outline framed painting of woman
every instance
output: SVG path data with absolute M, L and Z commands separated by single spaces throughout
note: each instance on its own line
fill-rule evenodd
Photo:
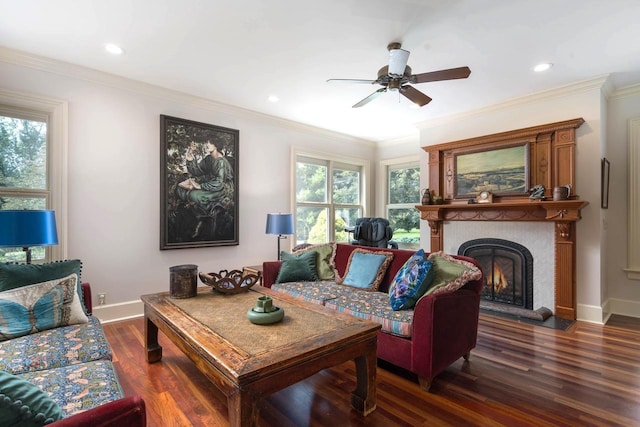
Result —
M 238 211 L 239 131 L 222 127 L 169 116 L 160 115 L 161 147 L 161 180 L 160 187 L 161 215 L 160 250 L 231 245 L 238 245 Z

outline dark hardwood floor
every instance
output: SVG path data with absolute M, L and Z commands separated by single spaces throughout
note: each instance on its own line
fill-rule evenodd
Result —
M 481 314 L 477 346 L 469 362 L 457 361 L 435 380 L 429 393 L 422 391 L 413 375 L 380 362 L 378 372 L 378 407 L 372 414 L 364 418 L 350 408 L 350 392 L 355 386 L 355 371 L 353 361 L 325 371 L 263 399 L 260 405 L 260 425 L 267 427 L 296 426 L 553 426 L 640 426 L 640 319 L 615 316 L 605 326 L 576 322 L 566 332 Z M 160 363 L 148 364 L 145 360 L 143 318 L 103 325 L 114 352 L 114 361 L 125 395 L 139 394 L 146 400 L 148 426 L 228 426 L 226 399 L 170 341 L 160 334 L 164 357 Z

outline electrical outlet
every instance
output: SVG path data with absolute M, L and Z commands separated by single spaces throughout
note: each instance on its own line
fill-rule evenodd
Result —
M 98 296 L 98 305 L 105 305 L 106 301 L 106 294 L 104 293 L 99 293 Z

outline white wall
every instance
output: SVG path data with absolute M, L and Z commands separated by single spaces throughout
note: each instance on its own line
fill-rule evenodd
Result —
M 610 182 L 609 209 L 603 211 L 606 215 L 605 220 L 607 235 L 604 251 L 607 265 L 606 284 L 608 291 L 608 307 L 611 312 L 631 316 L 640 317 L 640 280 L 629 280 L 623 269 L 627 267 L 628 207 L 627 201 L 629 188 L 628 183 L 628 120 L 640 117 L 640 84 L 613 93 L 608 102 L 607 138 L 608 142 L 606 156 L 611 163 Z
M 96 308 L 96 314 L 104 319 L 141 313 L 140 304 L 127 304 L 138 300 L 140 295 L 169 290 L 169 266 L 196 263 L 201 271 L 216 271 L 257 264 L 276 256 L 276 237 L 265 234 L 266 213 L 276 211 L 291 212 L 291 146 L 301 145 L 318 152 L 334 153 L 374 161 L 375 144 L 281 120 L 76 67 L 37 59 L 25 66 L 0 57 L 0 85 L 4 89 L 35 94 L 69 101 L 68 165 L 68 257 L 83 259 L 82 279 L 92 283 L 95 306 L 97 293 L 106 292 L 107 308 Z M 240 130 L 239 217 L 239 246 L 159 251 L 160 211 L 160 129 L 159 118 L 163 114 Z
M 577 131 L 576 160 L 576 189 L 581 199 L 591 203 L 582 210 L 582 218 L 577 225 L 577 315 L 579 319 L 600 322 L 604 320 L 603 300 L 601 294 L 601 257 L 603 256 L 600 244 L 600 237 L 602 232 L 600 202 L 600 164 L 602 139 L 601 98 L 601 89 L 606 82 L 605 77 L 588 81 L 510 101 L 468 114 L 434 120 L 421 124 L 421 146 L 431 145 L 549 123 L 582 117 L 586 121 Z M 423 222 L 421 230 L 422 247 L 429 247 L 429 225 Z M 421 168 L 425 177 L 428 173 L 427 157 L 423 157 Z M 445 232 L 445 246 L 447 237 Z

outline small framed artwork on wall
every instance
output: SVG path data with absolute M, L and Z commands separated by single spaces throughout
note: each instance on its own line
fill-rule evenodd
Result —
M 238 193 L 239 131 L 218 126 L 162 115 L 160 119 L 161 148 L 160 217 L 160 250 L 231 245 L 238 245 Z
M 610 166 L 610 162 L 605 157 L 601 161 L 601 209 L 608 209 L 609 199 L 609 188 Z

